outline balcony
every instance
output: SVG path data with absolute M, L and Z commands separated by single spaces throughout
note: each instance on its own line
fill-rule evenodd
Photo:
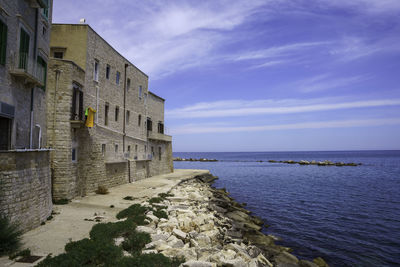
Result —
M 148 139 L 153 140 L 168 142 L 172 142 L 172 136 L 163 134 L 161 133 L 157 133 L 152 131 L 148 131 L 147 134 Z
M 9 71 L 11 75 L 20 80 L 26 85 L 30 85 L 40 87 L 45 87 L 45 76 L 46 70 L 43 66 L 39 64 L 32 58 L 26 53 L 17 53 L 12 57 L 10 69 Z

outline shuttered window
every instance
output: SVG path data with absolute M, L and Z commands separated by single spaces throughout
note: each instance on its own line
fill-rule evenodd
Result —
M 37 59 L 37 76 L 44 85 L 42 88 L 44 91 L 46 87 L 47 73 L 47 63 L 43 58 L 39 56 Z
M 6 56 L 7 38 L 7 25 L 0 20 L 0 63 L 1 65 L 5 65 L 6 61 Z
M 21 28 L 20 37 L 19 60 L 19 68 L 27 70 L 28 66 L 28 62 L 29 46 L 30 38 L 28 34 Z

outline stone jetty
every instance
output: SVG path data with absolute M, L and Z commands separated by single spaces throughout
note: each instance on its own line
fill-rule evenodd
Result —
M 159 205 L 165 207 L 168 214 L 168 219 L 160 219 L 153 215 L 151 211 L 146 214 L 150 221 L 148 225 L 138 227 L 137 231 L 141 231 L 151 234 L 151 241 L 141 253 L 161 253 L 169 257 L 184 257 L 186 261 L 180 266 L 189 267 L 202 267 L 225 266 L 241 267 L 248 266 L 254 267 L 267 266 L 303 266 L 314 267 L 327 265 L 320 257 L 312 261 L 300 260 L 290 253 L 291 249 L 286 247 L 275 245 L 274 237 L 261 233 L 264 223 L 262 219 L 254 216 L 240 204 L 233 200 L 225 189 L 216 189 L 211 186 L 216 177 L 209 175 L 203 175 L 181 183 L 173 188 L 167 193 L 171 196 L 165 198 Z M 151 203 L 145 201 L 142 205 L 151 207 Z
M 184 158 L 177 157 L 173 158 L 173 161 L 192 161 L 209 162 L 216 162 L 219 160 L 215 159 L 199 158 L 200 159 L 192 158 Z
M 316 160 L 308 161 L 304 160 L 298 161 L 289 160 L 281 161 L 272 160 L 268 160 L 269 163 L 283 163 L 290 164 L 309 165 L 328 166 L 336 166 L 340 167 L 345 166 L 356 166 L 363 165 L 360 163 L 352 163 L 336 162 L 332 162 L 327 160 L 323 161 L 314 161 Z

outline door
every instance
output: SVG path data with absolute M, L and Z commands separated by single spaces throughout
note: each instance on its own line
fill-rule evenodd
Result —
M 0 150 L 9 150 L 10 148 L 10 141 L 11 123 L 11 119 L 10 119 L 4 117 L 0 117 Z

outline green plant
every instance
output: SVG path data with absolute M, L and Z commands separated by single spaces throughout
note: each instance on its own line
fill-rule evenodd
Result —
M 100 194 L 107 194 L 109 193 L 108 189 L 104 186 L 101 186 L 99 185 L 96 191 L 95 192 L 95 193 Z
M 154 197 L 148 200 L 150 201 L 148 201 L 150 204 L 159 203 L 163 201 L 164 200 L 160 197 Z
M 158 196 L 164 199 L 167 197 L 174 197 L 174 194 L 168 193 L 162 193 L 158 194 Z
M 17 228 L 19 227 L 15 224 L 11 224 L 8 218 L 2 217 L 0 217 L 0 256 L 6 255 L 12 253 L 16 251 L 20 248 L 21 244 L 21 240 L 22 232 Z
M 127 219 L 127 220 L 119 222 L 111 223 L 112 222 L 106 223 L 100 223 L 93 226 L 89 234 L 91 239 L 95 241 L 107 242 L 111 242 L 113 238 L 115 238 L 124 235 L 128 235 L 133 232 L 134 232 L 136 228 L 136 224 L 131 219 Z
M 20 256 L 22 257 L 26 257 L 31 255 L 31 253 L 30 249 L 25 249 L 23 250 L 22 250 L 16 253 L 10 254 L 9 259 L 13 260 L 14 259 Z
M 163 255 L 163 254 L 158 253 L 156 254 L 146 254 L 138 255 L 134 257 L 124 257 L 119 260 L 116 265 L 116 266 L 123 267 L 177 267 L 181 265 L 181 264 L 185 262 L 185 258 L 169 258 Z
M 153 211 L 153 215 L 161 219 L 162 218 L 168 219 L 168 215 L 165 211 L 161 209 L 156 209 L 158 210 Z
M 69 203 L 69 200 L 67 199 L 60 199 L 56 200 L 53 200 L 53 204 L 56 205 L 65 205 Z
M 53 217 L 51 214 L 48 218 L 47 216 L 47 219 L 48 221 L 54 218 Z
M 133 232 L 135 233 L 130 233 L 122 244 L 122 248 L 127 251 L 133 253 L 138 253 L 144 248 L 146 244 L 151 242 L 151 238 L 149 234 L 148 233 L 138 232 Z
M 148 210 L 148 208 L 144 207 L 139 204 L 134 204 L 129 207 L 128 208 L 121 211 L 116 215 L 117 219 L 128 218 L 132 219 L 137 225 L 143 225 L 145 224 L 144 220 L 146 219 L 145 212 L 149 211 Z

